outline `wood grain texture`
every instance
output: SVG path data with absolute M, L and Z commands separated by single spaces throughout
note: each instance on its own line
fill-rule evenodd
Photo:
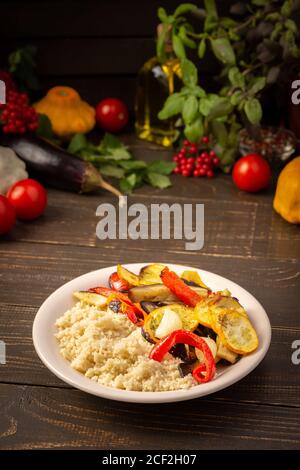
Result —
M 173 404 L 155 405 L 144 405 L 119 403 L 93 397 L 75 390 L 51 389 L 43 387 L 0 385 L 0 397 L 2 404 L 2 417 L 0 425 L 0 448 L 5 449 L 66 448 L 123 449 L 213 449 L 217 448 L 252 449 L 298 449 L 300 442 L 300 432 L 299 428 L 300 410 L 296 408 L 236 403 L 206 399 L 200 399 L 180 403 L 175 412 Z
M 299 327 L 299 301 L 300 269 L 299 262 L 295 261 L 275 260 L 266 262 L 263 258 L 248 258 L 217 255 L 206 255 L 200 251 L 199 253 L 183 251 L 155 249 L 155 260 L 153 253 L 147 245 L 141 246 L 137 244 L 132 247 L 126 245 L 126 249 L 117 243 L 108 245 L 104 242 L 96 248 L 90 247 L 76 247 L 65 245 L 58 245 L 27 243 L 19 243 L 1 242 L 0 247 L 1 271 L 1 290 L 0 301 L 6 303 L 37 306 L 54 290 L 71 279 L 86 272 L 108 266 L 116 265 L 121 259 L 123 263 L 138 262 L 149 262 L 158 261 L 190 265 L 220 274 L 240 284 L 254 295 L 264 306 L 274 326 Z
M 273 330 L 271 347 L 264 361 L 246 378 L 227 389 L 213 395 L 213 399 L 219 400 L 248 402 L 260 404 L 269 404 L 300 407 L 300 376 L 297 372 L 297 366 L 293 365 L 291 361 L 292 350 L 291 345 L 295 339 L 300 339 L 300 329 L 282 328 L 275 327 Z M 19 305 L 10 305 L 0 304 L 0 313 L 1 323 L 0 336 L 7 346 L 7 364 L 0 367 L 0 382 L 4 383 L 51 386 L 68 388 L 67 384 L 58 379 L 41 363 L 33 347 L 31 334 L 33 320 L 38 308 Z

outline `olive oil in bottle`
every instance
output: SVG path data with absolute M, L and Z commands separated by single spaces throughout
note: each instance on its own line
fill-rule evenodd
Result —
M 153 57 L 144 64 L 138 75 L 135 107 L 136 123 L 135 121 L 136 134 L 140 139 L 150 141 L 167 147 L 171 146 L 176 137 L 176 130 L 175 126 L 176 118 L 171 118 L 167 120 L 160 120 L 157 115 L 162 108 L 167 98 L 175 92 L 180 90 L 182 83 L 181 78 L 182 76 L 180 62 L 174 54 L 172 49 L 168 43 L 166 47 L 167 60 L 163 64 L 159 62 L 158 57 Z

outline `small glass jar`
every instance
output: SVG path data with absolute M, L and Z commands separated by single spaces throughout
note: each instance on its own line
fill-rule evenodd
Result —
M 259 129 L 260 140 L 257 140 L 250 135 L 246 129 L 241 129 L 239 136 L 239 149 L 241 154 L 244 155 L 251 153 L 259 154 L 269 161 L 273 166 L 280 166 L 288 160 L 291 155 L 295 152 L 296 146 L 296 138 L 293 132 L 281 127 L 263 127 Z

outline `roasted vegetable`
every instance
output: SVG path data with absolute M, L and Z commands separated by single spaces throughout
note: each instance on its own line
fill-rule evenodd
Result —
M 157 303 L 146 301 L 142 301 L 140 304 L 143 310 L 148 314 L 153 310 L 163 305 L 158 305 L 160 304 L 159 302 Z
M 125 281 L 130 285 L 133 286 L 137 286 L 140 284 L 140 280 L 138 276 L 131 272 L 121 265 L 119 264 L 117 267 L 117 273 L 120 278 L 121 279 Z
M 160 307 L 154 310 L 149 314 L 145 320 L 144 329 L 150 336 L 154 341 L 158 341 L 160 337 L 164 336 L 177 329 L 183 329 L 191 331 L 195 329 L 198 324 L 198 320 L 194 313 L 194 309 L 185 306 L 180 304 L 173 304 Z M 165 334 L 160 335 L 158 329 L 163 327 L 165 331 Z M 170 324 L 170 329 L 168 332 L 168 327 L 167 322 L 171 323 Z M 164 323 L 161 327 L 162 321 Z M 158 331 L 159 336 L 156 335 Z M 172 313 L 174 319 L 172 319 Z M 166 320 L 164 321 L 164 317 Z
M 156 284 L 162 283 L 162 281 L 160 277 L 160 275 L 162 271 L 165 267 L 165 265 L 161 264 L 151 264 L 142 268 L 139 274 L 140 282 L 141 285 Z
M 140 286 L 134 287 L 129 290 L 128 294 L 130 299 L 134 302 L 148 301 L 157 302 L 175 302 L 178 300 L 165 285 L 161 284 L 153 284 L 155 285 Z
M 3 144 L 13 149 L 15 152 L 26 164 L 27 169 L 32 176 L 42 180 L 46 183 L 54 187 L 65 190 L 82 193 L 94 191 L 100 187 L 118 196 L 122 196 L 119 191 L 104 180 L 98 170 L 92 164 L 81 159 L 71 154 L 43 139 L 31 136 L 31 137 L 20 136 L 16 135 L 12 136 L 4 135 L 0 139 Z
M 186 344 L 194 347 L 203 352 L 203 363 L 193 369 L 193 378 L 200 383 L 206 383 L 213 379 L 216 371 L 215 362 L 213 356 L 209 347 L 204 339 L 199 337 L 190 331 L 182 330 L 176 330 L 171 333 L 154 346 L 150 353 L 150 359 L 152 359 L 161 362 L 165 356 L 175 344 L 180 343 Z
M 162 270 L 161 277 L 163 284 L 167 286 L 176 297 L 186 305 L 193 307 L 195 307 L 197 303 L 201 301 L 202 297 L 185 284 L 181 278 L 175 273 L 171 271 L 167 267 Z
M 114 312 L 115 313 L 121 313 L 122 306 L 122 302 L 121 301 L 117 299 L 112 299 L 108 304 L 108 308 Z
M 181 279 L 191 282 L 200 287 L 202 287 L 206 289 L 209 289 L 204 283 L 201 278 L 198 272 L 196 271 L 184 271 L 181 276 Z
M 203 339 L 209 347 L 214 359 L 216 358 L 217 352 L 217 347 L 216 343 L 212 338 L 208 337 L 203 337 Z M 204 356 L 202 351 L 196 348 L 195 351 L 196 356 L 200 363 L 204 362 Z
M 86 133 L 92 130 L 95 125 L 95 109 L 87 103 L 81 99 L 77 91 L 70 87 L 64 86 L 57 86 L 50 89 L 45 97 L 33 105 L 38 113 L 47 115 L 51 122 L 54 133 L 61 138 L 69 138 L 76 133 Z
M 188 374 L 192 374 L 194 367 L 194 365 L 193 364 L 183 363 L 185 362 L 178 364 L 178 369 L 181 377 L 184 377 L 188 375 Z
M 247 317 L 244 315 L 232 310 L 223 310 L 218 314 L 216 316 L 214 322 L 214 328 L 216 332 L 225 346 L 235 353 L 243 355 L 248 354 L 257 349 L 259 343 L 257 335 L 255 330 Z
M 85 291 L 77 291 L 72 294 L 77 298 L 77 299 L 86 303 L 90 305 L 98 307 L 102 307 L 106 306 L 107 302 L 107 298 L 99 294 Z
M 110 288 L 120 292 L 128 292 L 131 286 L 125 280 L 120 278 L 117 272 L 115 272 L 111 274 L 108 281 Z
M 217 348 L 217 356 L 218 358 L 223 359 L 232 364 L 233 364 L 236 362 L 238 358 L 238 354 L 234 352 L 227 348 L 224 344 L 220 339 L 218 335 L 216 340 Z

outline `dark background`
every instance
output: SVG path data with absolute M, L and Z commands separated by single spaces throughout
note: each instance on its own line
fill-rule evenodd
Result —
M 99 0 L 29 1 L 1 0 L 0 5 L 0 66 L 5 66 L 8 53 L 19 47 L 29 43 L 38 47 L 37 68 L 43 91 L 54 85 L 68 85 L 74 87 L 86 99 L 95 105 L 103 97 L 112 96 L 122 98 L 127 104 L 132 113 L 133 109 L 136 75 L 143 63 L 155 54 L 155 41 L 156 27 L 158 23 L 157 10 L 159 6 L 164 6 L 169 14 L 182 2 L 178 0 Z M 212 58 L 201 62 L 200 78 L 207 82 L 214 69 L 215 63 Z M 231 0 L 217 2 L 220 13 L 227 14 Z M 203 2 L 195 1 L 201 7 Z

